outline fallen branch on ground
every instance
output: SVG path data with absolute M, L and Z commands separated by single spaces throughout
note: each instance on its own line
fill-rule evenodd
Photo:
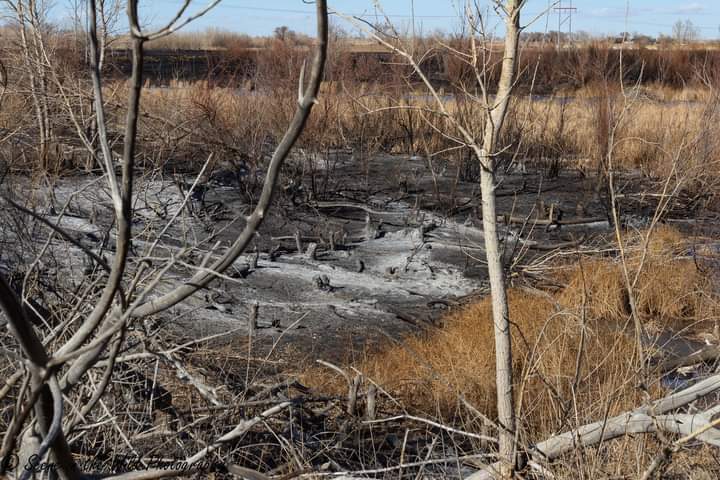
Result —
M 611 418 L 589 424 L 573 430 L 556 435 L 536 444 L 528 453 L 536 462 L 551 461 L 579 447 L 589 447 L 603 442 L 630 434 L 653 433 L 658 429 L 670 433 L 686 435 L 694 434 L 699 429 L 712 423 L 712 417 L 717 413 L 717 407 L 695 414 L 666 414 L 720 389 L 720 374 L 716 374 L 685 389 L 630 412 L 626 412 Z M 714 446 L 720 447 L 720 429 L 709 428 L 696 435 L 697 439 Z M 491 480 L 499 468 L 501 463 L 496 463 L 469 476 L 465 480 Z

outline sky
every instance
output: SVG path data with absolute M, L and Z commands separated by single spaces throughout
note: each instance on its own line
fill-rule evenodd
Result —
M 691 20 L 699 29 L 702 38 L 713 39 L 720 37 L 720 0 L 572 0 L 572 6 L 578 9 L 571 18 L 573 31 L 583 30 L 595 34 L 617 34 L 623 31 L 644 33 L 654 36 L 671 33 L 673 24 L 679 20 Z M 300 32 L 312 34 L 314 30 L 314 7 L 305 0 L 223 0 L 213 11 L 187 28 L 195 30 L 213 27 L 255 35 L 270 35 L 275 27 L 283 25 Z M 385 12 L 396 23 L 409 26 L 414 3 L 416 29 L 428 32 L 436 30 L 454 31 L 458 24 L 458 3 L 463 4 L 465 0 L 379 0 Z M 140 0 L 144 17 L 158 24 L 172 14 L 181 0 Z M 367 19 L 375 18 L 373 0 L 329 0 L 330 7 L 347 14 L 365 15 Z M 529 20 L 546 11 L 549 4 L 561 2 L 563 7 L 570 7 L 571 0 L 529 0 L 524 17 Z M 554 12 L 535 21 L 527 30 L 535 31 L 558 30 L 558 14 Z M 208 0 L 194 0 L 192 4 L 196 10 L 207 4 Z M 566 20 L 561 27 L 566 32 L 570 25 Z M 489 0 L 479 0 L 481 5 L 489 5 Z

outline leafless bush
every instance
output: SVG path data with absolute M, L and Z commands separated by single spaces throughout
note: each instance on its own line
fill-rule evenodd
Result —
M 170 24 L 155 32 L 143 31 L 139 23 L 137 1 L 128 1 L 127 10 L 133 54 L 133 72 L 127 88 L 124 128 L 108 116 L 102 77 L 102 23 L 97 2 L 88 2 L 90 70 L 99 162 L 104 174 L 98 193 L 101 200 L 85 208 L 99 209 L 113 219 L 100 241 L 99 254 L 69 233 L 64 222 L 66 211 L 81 192 L 71 192 L 64 205 L 49 213 L 54 223 L 4 195 L 4 203 L 35 222 L 16 220 L 16 227 L 8 232 L 15 241 L 24 240 L 35 248 L 22 254 L 28 261 L 15 263 L 19 270 L 0 274 L 0 302 L 11 338 L 3 344 L 15 369 L 0 395 L 13 410 L 4 409 L 3 420 L 7 422 L 0 453 L 0 474 L 28 478 L 34 473 L 24 468 L 33 457 L 43 462 L 52 461 L 60 478 L 80 478 L 85 469 L 71 451 L 89 452 L 105 446 L 108 452 L 116 451 L 117 441 L 136 454 L 132 441 L 139 442 L 161 416 L 174 425 L 176 439 L 186 426 L 170 400 L 170 392 L 157 382 L 171 379 L 158 374 L 157 364 L 152 376 L 139 360 L 149 357 L 135 348 L 140 344 L 155 352 L 149 356 L 165 363 L 181 382 L 191 386 L 197 396 L 215 407 L 229 404 L 234 395 L 225 396 L 205 383 L 191 367 L 184 367 L 175 350 L 159 345 L 154 324 L 142 321 L 177 304 L 219 277 L 244 252 L 267 213 L 282 165 L 305 125 L 322 82 L 327 43 L 327 5 L 321 0 L 317 4 L 318 37 L 312 63 L 302 74 L 294 113 L 268 164 L 262 189 L 253 213 L 245 219 L 244 229 L 224 254 L 210 246 L 199 269 L 192 268 L 189 282 L 157 298 L 149 297 L 172 269 L 193 264 L 189 254 L 209 239 L 187 245 L 180 251 L 164 256 L 157 244 L 182 214 L 194 191 L 203 187 L 195 182 L 178 203 L 168 202 L 155 213 L 164 223 L 157 232 L 149 224 L 144 232 L 133 232 L 133 226 L 150 192 L 148 185 L 135 192 L 148 178 L 136 178 L 138 130 L 143 82 L 143 56 L 146 42 L 166 36 L 219 3 L 215 2 L 197 14 L 183 19 L 187 1 Z M 221 432 L 206 430 L 200 439 L 193 436 L 198 430 L 185 432 L 191 443 L 178 449 L 187 461 L 170 467 L 177 474 L 194 472 L 211 452 L 242 437 L 259 424 L 269 421 L 298 403 L 294 400 L 277 403 L 272 400 L 250 417 L 243 410 L 234 429 L 218 423 Z M 67 94 L 53 71 L 46 70 L 43 62 L 42 76 L 32 87 L 40 99 L 38 119 L 40 131 L 47 127 L 50 109 L 44 104 L 47 82 L 53 81 L 61 99 Z M 25 238 L 27 228 L 50 228 L 47 241 L 39 247 L 33 240 L 34 232 Z M 109 406 L 119 412 L 109 421 L 117 431 L 117 438 L 101 427 Z M 167 476 L 167 471 L 158 467 L 140 474 L 144 479 Z M 90 151 L 94 150 L 86 133 L 77 122 L 74 127 Z M 208 98 L 196 103 L 210 116 L 216 115 Z M 67 289 L 67 297 L 48 298 L 53 289 Z M 25 4 L 14 5 L 22 24 Z M 113 244 L 109 263 L 103 256 L 108 243 Z M 261 403 L 274 395 L 274 390 L 257 396 Z M 137 256 L 132 244 L 140 241 L 144 252 Z M 39 50 L 48 45 L 38 36 L 34 44 Z M 78 250 L 78 256 L 67 255 L 68 243 Z M 29 25 L 33 34 L 39 34 L 39 23 Z M 41 143 L 49 139 L 47 128 L 40 135 Z M 112 452 L 107 459 L 97 454 L 99 460 L 112 463 Z M 122 149 L 114 146 L 115 134 L 122 143 Z M 61 272 L 68 275 L 68 282 L 56 277 Z M 142 465 L 124 466 L 134 472 Z M 82 276 L 71 272 L 84 267 Z M 98 471 L 97 463 L 86 470 Z

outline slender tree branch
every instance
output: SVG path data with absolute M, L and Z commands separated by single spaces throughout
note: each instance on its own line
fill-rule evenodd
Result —
M 282 165 L 305 127 L 313 106 L 317 101 L 317 97 L 323 77 L 327 52 L 328 24 L 326 0 L 317 0 L 317 43 L 309 83 L 299 104 L 295 114 L 282 140 L 276 149 L 270 162 L 258 203 L 252 214 L 248 217 L 246 225 L 227 252 L 209 267 L 211 271 L 221 273 L 233 264 L 238 257 L 244 252 L 262 223 L 270 206 Z M 155 314 L 171 307 L 208 285 L 216 277 L 210 272 L 198 272 L 182 286 L 156 299 L 150 301 L 136 309 L 133 315 L 139 317 Z

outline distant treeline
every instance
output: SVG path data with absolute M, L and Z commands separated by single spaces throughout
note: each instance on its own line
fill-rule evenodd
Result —
M 522 72 L 519 84 L 520 90 L 547 93 L 607 82 L 618 84 L 621 76 L 625 84 L 658 84 L 674 88 L 720 81 L 720 50 L 701 48 L 618 49 L 611 44 L 603 43 L 570 48 L 528 46 L 523 50 L 520 67 Z M 150 83 L 160 85 L 176 81 L 207 81 L 210 85 L 238 87 L 243 85 L 260 88 L 264 85 L 275 86 L 296 81 L 298 71 L 308 52 L 305 45 L 292 45 L 277 41 L 263 48 L 251 48 L 200 50 L 148 50 L 145 65 L 145 76 Z M 402 65 L 398 57 L 377 48 L 335 50 L 330 57 L 327 72 L 327 81 L 394 85 L 418 80 L 409 67 Z M 450 90 L 461 85 L 473 85 L 474 75 L 467 63 L 448 52 L 437 51 L 424 57 L 423 69 L 432 81 Z M 129 75 L 131 67 L 129 50 L 117 49 L 107 53 L 107 74 L 123 76 Z M 499 49 L 486 62 L 490 84 L 494 84 L 499 71 Z
M 591 45 L 578 48 L 557 50 L 553 48 L 534 49 L 526 49 L 521 58 L 521 64 L 524 71 L 521 80 L 521 86 L 527 88 L 534 84 L 534 91 L 549 93 L 561 88 L 580 88 L 595 84 L 602 84 L 606 82 L 617 84 L 622 80 L 625 85 L 640 84 L 654 84 L 675 88 L 720 82 L 720 50 L 676 47 L 652 49 L 641 48 L 627 49 L 616 48 L 607 44 Z M 461 78 L 468 72 L 454 72 L 450 77 Z

